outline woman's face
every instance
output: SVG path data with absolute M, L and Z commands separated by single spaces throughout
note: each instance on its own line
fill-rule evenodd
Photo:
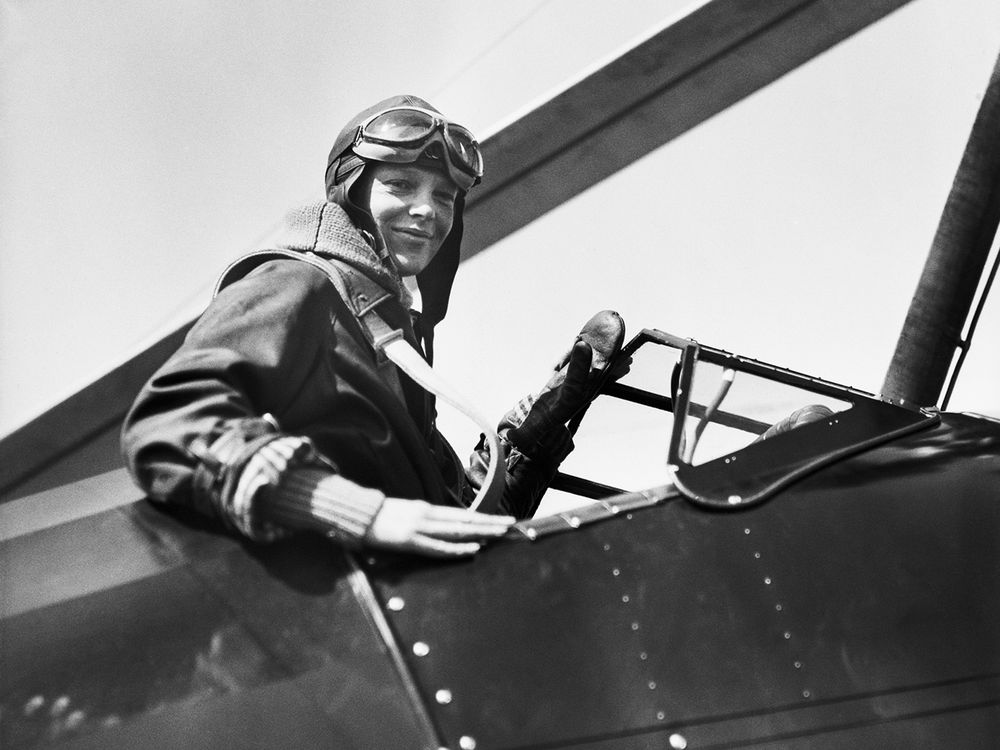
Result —
M 369 208 L 378 229 L 402 276 L 413 276 L 424 270 L 434 257 L 451 230 L 458 188 L 441 172 L 412 164 L 380 163 L 370 164 L 371 180 Z

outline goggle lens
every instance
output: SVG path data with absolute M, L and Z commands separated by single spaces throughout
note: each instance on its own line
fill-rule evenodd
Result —
M 363 136 L 391 143 L 404 144 L 422 140 L 433 132 L 435 125 L 433 117 L 421 111 L 408 109 L 397 109 L 379 115 L 364 127 Z
M 447 149 L 449 159 L 456 168 L 477 179 L 483 174 L 483 157 L 478 143 L 470 132 L 462 126 L 449 123 L 429 112 L 413 108 L 400 108 L 386 111 L 377 115 L 361 127 L 358 137 L 359 142 L 367 142 L 400 147 L 421 148 L 439 129 Z
M 464 165 L 477 176 L 481 176 L 483 169 L 483 163 L 481 151 L 477 142 L 469 131 L 461 126 L 448 126 L 446 140 L 454 156 Z

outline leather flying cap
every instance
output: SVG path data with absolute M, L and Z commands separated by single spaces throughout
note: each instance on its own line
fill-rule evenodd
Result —
M 340 131 L 329 154 L 325 178 L 327 200 L 339 204 L 361 228 L 370 229 L 371 217 L 366 206 L 359 205 L 360 196 L 351 196 L 351 189 L 359 180 L 368 161 L 354 153 L 353 146 L 360 126 L 381 112 L 397 107 L 414 107 L 441 114 L 436 108 L 421 98 L 410 95 L 401 95 L 385 99 L 363 110 L 350 119 Z M 423 303 L 422 317 L 428 348 L 432 349 L 433 327 L 444 318 L 447 310 L 451 287 L 459 264 L 461 243 L 463 232 L 464 194 L 461 190 L 456 200 L 452 228 L 433 260 L 417 277 Z M 416 163 L 424 164 L 443 170 L 443 152 L 434 153 L 442 145 L 433 143 L 419 155 Z

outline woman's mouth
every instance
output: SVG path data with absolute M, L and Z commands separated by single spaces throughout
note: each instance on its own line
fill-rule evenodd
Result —
M 428 240 L 432 238 L 432 234 L 428 231 L 417 228 L 409 227 L 397 227 L 395 231 L 404 235 L 415 238 L 424 240 Z

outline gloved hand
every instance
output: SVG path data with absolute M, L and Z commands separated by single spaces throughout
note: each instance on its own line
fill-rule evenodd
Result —
M 560 440 L 558 436 L 567 421 L 589 404 L 605 381 L 618 379 L 628 372 L 632 358 L 618 358 L 624 340 L 625 328 L 623 320 L 616 312 L 605 310 L 593 316 L 582 329 L 570 351 L 557 366 L 557 372 L 534 400 L 521 422 L 507 431 L 506 436 L 511 443 L 530 456 L 538 446 Z

